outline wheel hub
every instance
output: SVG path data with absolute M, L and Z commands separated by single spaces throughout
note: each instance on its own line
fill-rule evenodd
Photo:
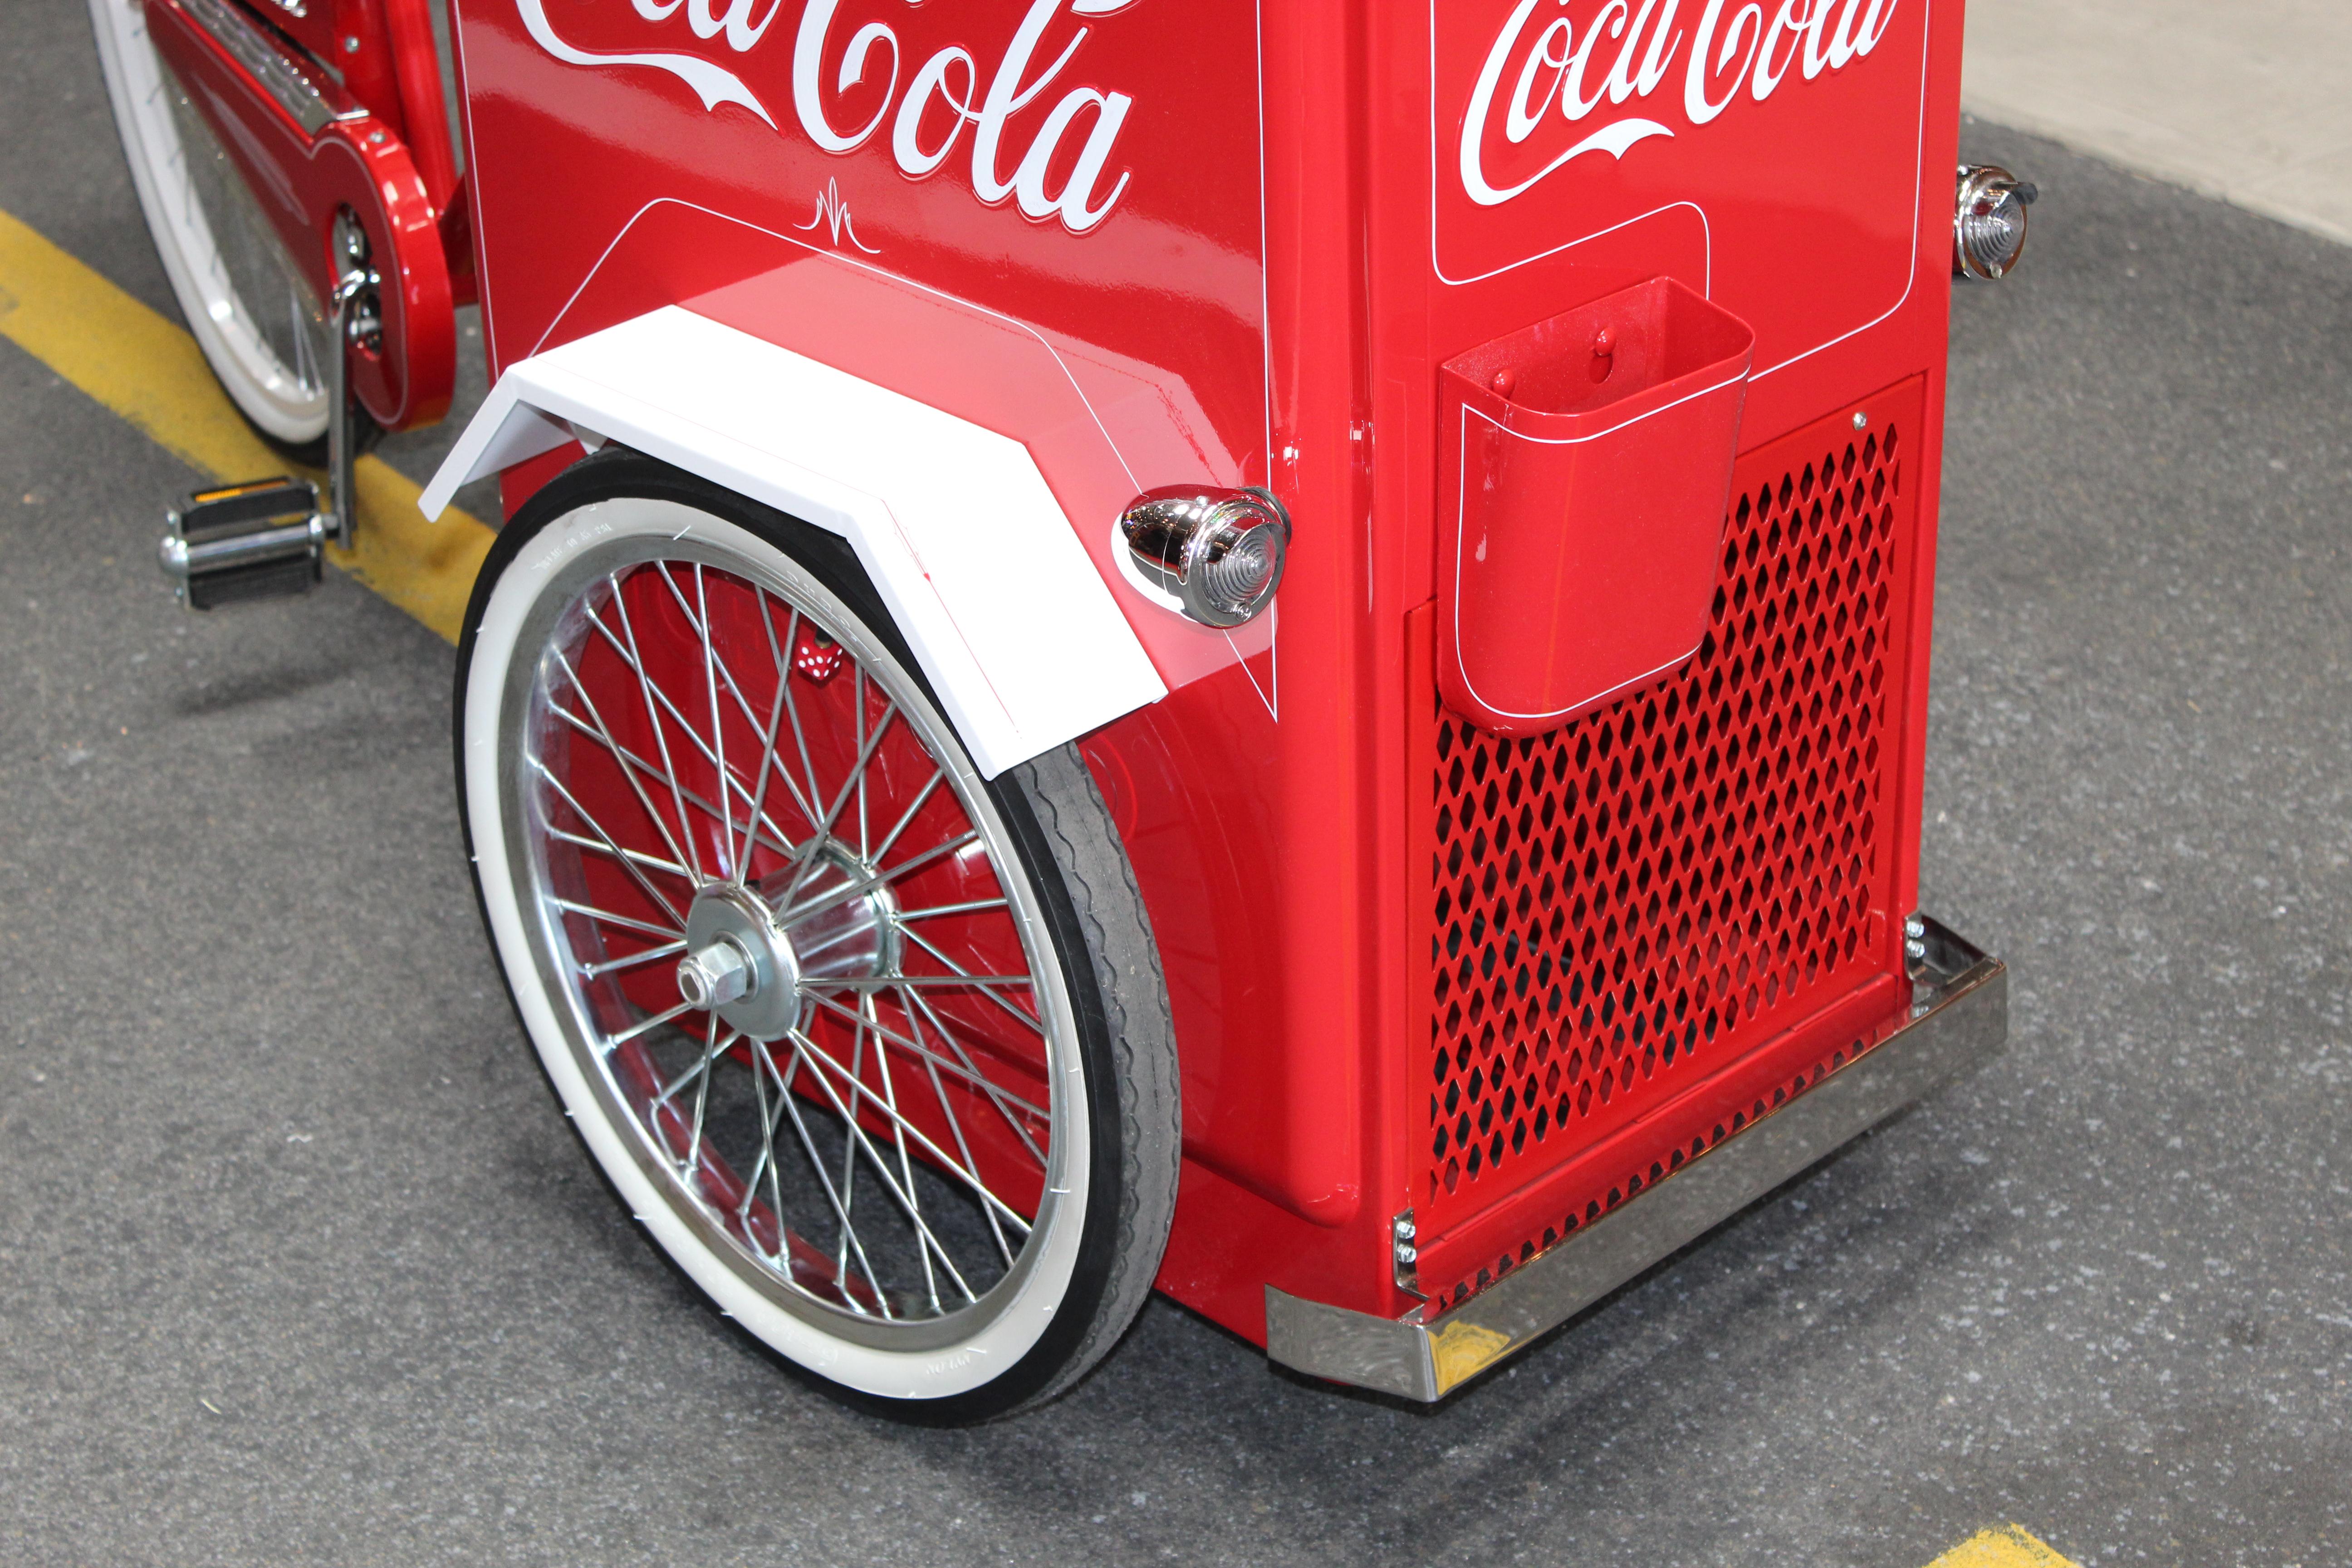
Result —
M 690 1005 L 714 1010 L 724 1023 L 754 1039 L 774 1040 L 800 1024 L 809 1004 L 803 993 L 813 984 L 871 978 L 895 970 L 898 949 L 896 899 L 887 884 L 869 886 L 870 870 L 845 851 L 828 846 L 796 887 L 789 870 L 757 887 L 715 882 L 703 887 L 690 905 L 685 936 L 688 952 L 676 970 L 680 996 Z

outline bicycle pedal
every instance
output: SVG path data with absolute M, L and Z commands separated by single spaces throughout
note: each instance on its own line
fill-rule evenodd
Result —
M 300 595 L 321 581 L 325 543 L 332 521 L 320 514 L 317 489 L 310 482 L 282 476 L 194 492 L 166 516 L 170 531 L 160 544 L 161 563 L 179 598 L 193 610 L 209 610 L 225 605 Z

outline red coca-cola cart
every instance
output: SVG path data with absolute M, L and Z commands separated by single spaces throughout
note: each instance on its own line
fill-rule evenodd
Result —
M 915 1420 L 979 1420 L 1052 1397 L 1104 1354 L 1155 1287 L 1310 1374 L 1426 1401 L 1444 1396 L 1880 1119 L 1996 1050 L 2005 1031 L 2002 967 L 1918 913 L 1916 869 L 1949 282 L 2015 261 L 2032 187 L 1958 161 L 1958 0 L 458 0 L 444 27 L 428 0 L 90 0 L 125 148 L 191 330 L 253 424 L 330 474 L 205 491 L 175 510 L 164 562 L 194 607 L 302 588 L 352 527 L 352 454 L 449 407 L 458 306 L 479 301 L 494 383 L 423 501 L 495 474 L 507 514 L 467 613 L 456 689 L 458 791 L 484 917 L 525 1030 L 591 1155 L 657 1244 L 742 1328 L 845 1396 Z

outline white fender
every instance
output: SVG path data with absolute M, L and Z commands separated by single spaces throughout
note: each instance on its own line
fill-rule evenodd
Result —
M 592 448 L 614 440 L 847 539 L 984 775 L 989 777 L 1164 696 L 1167 690 L 1027 450 L 1020 442 L 741 331 L 670 305 L 518 362 L 506 370 L 420 498 L 421 510 L 436 520 L 459 486 L 578 438 Z

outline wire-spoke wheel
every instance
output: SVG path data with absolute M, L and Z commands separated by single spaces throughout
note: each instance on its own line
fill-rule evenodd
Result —
M 520 1014 L 560 1099 L 623 1200 L 706 1293 L 770 1347 L 843 1390 L 914 1420 L 982 1420 L 1058 1393 L 1109 1348 L 1149 1291 L 1174 1202 L 1178 1130 L 1175 1056 L 1151 934 L 1108 814 L 1074 748 L 981 780 L 844 542 L 645 458 L 617 451 L 584 462 L 549 487 L 503 531 L 473 594 L 457 677 L 459 786 L 484 912 Z
M 299 460 L 323 463 L 331 394 L 326 358 L 333 342 L 324 310 L 220 143 L 152 45 L 139 0 L 89 0 L 100 62 L 118 130 L 144 217 L 185 320 L 211 368 L 242 414 L 266 438 Z

